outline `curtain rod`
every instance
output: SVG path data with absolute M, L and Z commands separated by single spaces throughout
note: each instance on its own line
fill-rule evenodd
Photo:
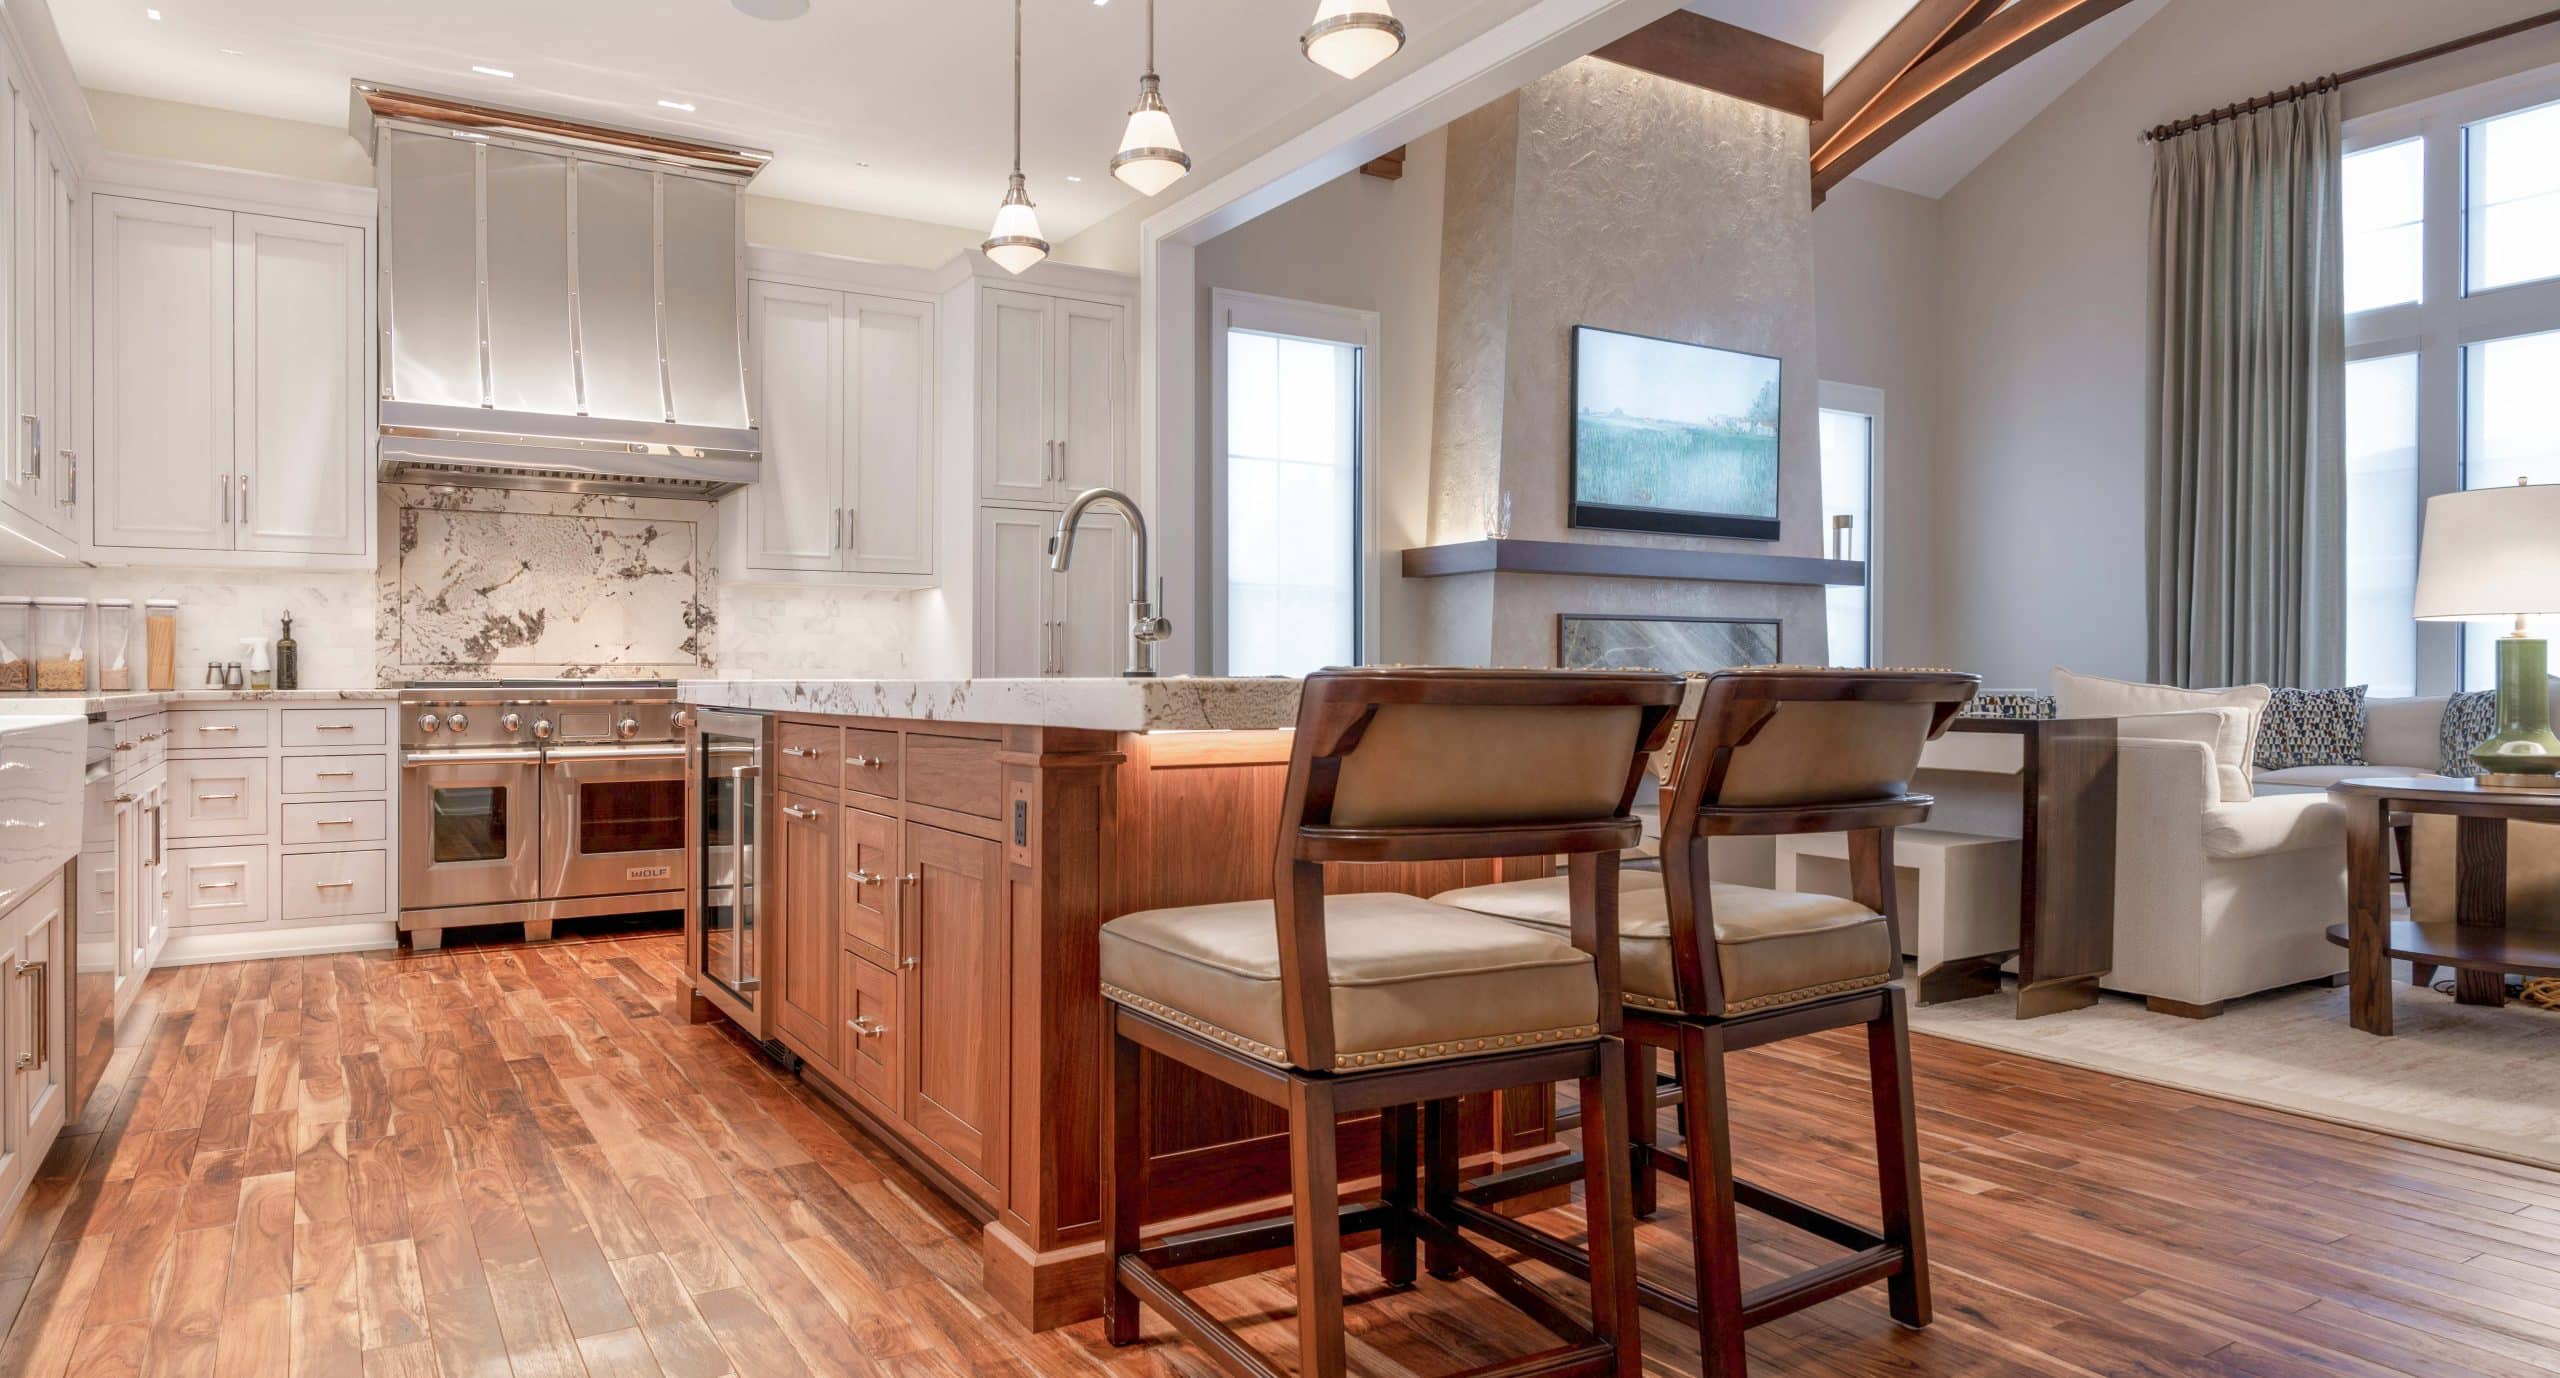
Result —
M 2141 134 L 2143 141 L 2156 141 L 2174 137 L 2239 116 L 2485 44 L 2560 22 L 2559 8 L 2341 72 L 2325 75 L 2256 97 L 2152 127 Z

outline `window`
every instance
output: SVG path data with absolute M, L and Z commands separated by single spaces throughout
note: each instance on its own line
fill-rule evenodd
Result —
M 1221 516 L 1214 564 L 1221 672 L 1236 675 L 1292 675 L 1363 661 L 1367 627 L 1366 455 L 1374 428 L 1374 382 L 1369 378 L 1375 328 L 1374 314 L 1220 291 L 1213 293 L 1212 421 L 1219 458 L 1212 497 Z
M 1826 557 L 1864 562 L 1866 569 L 1862 584 L 1826 586 L 1826 625 L 1830 665 L 1857 668 L 1869 667 L 1875 659 L 1873 528 L 1875 439 L 1882 398 L 1875 390 L 1824 382 L 1819 420 L 1819 441 L 1824 547 Z
M 2342 179 L 2348 360 L 2345 375 L 2346 682 L 2367 684 L 2377 697 L 2492 686 L 2494 644 L 2503 624 L 2418 624 L 2411 617 L 2424 500 L 2437 493 L 2517 481 L 2560 482 L 2560 181 L 2560 82 L 2547 73 L 2528 73 L 2360 119 L 2350 125 Z

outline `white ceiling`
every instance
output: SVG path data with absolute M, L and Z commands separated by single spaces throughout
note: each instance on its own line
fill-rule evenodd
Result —
M 724 0 L 52 0 L 54 18 L 84 86 L 344 128 L 349 79 L 364 77 L 607 123 L 648 127 L 770 148 L 778 156 L 753 189 L 762 194 L 958 226 L 983 225 L 1001 193 L 1009 158 L 1010 7 L 997 0 L 815 0 L 805 17 L 777 23 L 745 17 Z M 1141 61 L 1145 0 L 1026 0 L 1025 164 L 1046 234 L 1059 241 L 1135 199 L 1107 174 Z M 1194 155 L 1226 149 L 1330 93 L 1340 80 L 1302 59 L 1295 41 L 1316 0 L 1180 0 L 1160 7 L 1158 53 L 1166 98 Z M 1956 105 L 1859 175 L 1932 196 L 1945 192 L 2166 0 L 2139 0 Z M 1827 83 L 1866 52 L 1913 0 L 1692 0 L 1689 8 L 1825 53 Z M 1396 0 L 1397 13 L 1419 37 L 1485 28 L 1524 0 Z M 512 79 L 474 73 L 475 64 L 513 72 Z M 693 103 L 692 113 L 659 107 L 660 99 Z M 1362 80 L 1373 84 L 1397 70 L 1393 62 Z

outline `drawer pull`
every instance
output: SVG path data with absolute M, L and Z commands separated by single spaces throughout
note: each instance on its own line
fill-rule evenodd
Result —
M 357 882 L 351 881 L 314 882 L 314 888 L 320 890 L 353 889 Z
M 239 729 L 238 725 L 216 724 L 196 725 L 195 730 L 201 733 L 237 733 Z
M 845 764 L 859 768 L 884 768 L 887 763 L 886 757 L 876 758 L 865 755 L 856 755 L 845 758 Z
M 240 792 L 206 793 L 199 792 L 194 797 L 198 802 L 235 801 L 241 798 Z
M 888 1032 L 888 1027 L 883 1023 L 865 1016 L 857 1016 L 849 1022 L 859 1036 L 866 1038 L 877 1037 Z
M 323 723 L 314 725 L 314 730 L 324 732 L 350 732 L 355 730 L 356 725 L 351 723 Z
M 238 889 L 240 882 L 204 882 L 200 881 L 196 883 L 198 889 Z
M 866 869 L 859 868 L 846 873 L 846 878 L 866 887 L 880 884 L 887 878 L 883 875 L 871 872 Z
M 787 745 L 782 748 L 782 753 L 787 756 L 807 758 L 816 756 L 821 753 L 815 748 L 807 748 Z
M 910 872 L 901 877 L 901 883 L 911 887 L 918 885 L 920 880 L 919 874 L 915 872 Z
M 786 816 L 804 820 L 817 818 L 822 811 L 815 807 L 804 808 L 794 805 L 784 805 L 782 811 Z
M 314 826 L 327 827 L 348 827 L 355 826 L 359 820 L 352 818 L 330 818 L 314 820 Z
M 354 778 L 358 772 L 352 770 L 315 771 L 315 778 Z
M 919 964 L 919 958 L 911 955 L 902 959 L 899 964 L 901 968 L 911 970 L 916 968 Z
M 19 1054 L 15 1065 L 21 1070 L 36 1066 L 50 1066 L 50 961 L 29 961 L 21 957 L 14 962 L 13 974 L 22 980 L 33 973 L 41 984 L 31 1006 L 40 1016 L 34 1021 L 37 1040 L 35 1052 Z

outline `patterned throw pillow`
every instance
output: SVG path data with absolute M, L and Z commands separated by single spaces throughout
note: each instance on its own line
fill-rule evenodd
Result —
M 2305 766 L 2347 766 L 2364 764 L 2364 701 L 2368 687 L 2358 686 L 2321 690 L 2274 688 L 2264 713 L 2253 762 L 2258 770 L 2279 770 Z
M 2457 778 L 2472 778 L 2481 772 L 2468 753 L 2494 733 L 2498 722 L 2495 689 L 2453 694 L 2447 701 L 2440 725 L 2441 774 Z
M 2049 720 L 2055 716 L 2055 701 L 2052 695 L 2036 691 L 2004 691 L 1979 692 L 1961 711 L 1964 716 L 2005 720 Z

